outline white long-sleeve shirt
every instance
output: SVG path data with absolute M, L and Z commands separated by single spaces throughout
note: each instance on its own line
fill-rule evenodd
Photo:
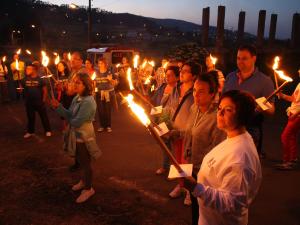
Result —
M 256 148 L 251 137 L 248 132 L 247 132 L 232 138 L 228 138 L 218 145 L 205 156 L 202 163 L 201 168 L 198 174 L 197 183 L 193 193 L 198 198 L 199 208 L 199 225 L 221 225 L 225 224 L 232 225 L 246 225 L 248 222 L 248 207 L 253 200 L 257 193 L 262 179 L 261 167 Z

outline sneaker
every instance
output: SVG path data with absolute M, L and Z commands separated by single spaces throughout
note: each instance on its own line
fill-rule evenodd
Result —
M 283 163 L 277 166 L 277 169 L 280 170 L 293 170 L 294 169 L 294 165 L 292 163 L 288 162 L 284 163 Z
M 160 169 L 156 170 L 155 174 L 156 172 L 156 175 L 160 175 L 166 172 L 166 169 L 162 168 L 158 168 Z
M 34 135 L 33 133 L 26 133 L 23 137 L 26 139 Z
M 169 193 L 169 196 L 172 198 L 176 198 L 180 197 L 181 193 L 181 188 L 179 184 L 177 184 L 175 188 Z
M 187 189 L 186 191 L 186 195 L 184 201 L 184 205 L 190 206 L 192 203 L 190 193 Z
M 74 191 L 78 191 L 84 188 L 85 185 L 84 184 L 82 180 L 81 179 L 78 183 L 72 186 L 72 190 Z
M 112 131 L 111 127 L 107 127 L 107 132 L 112 132 Z
M 91 196 L 95 194 L 95 190 L 92 188 L 88 190 L 82 190 L 81 194 L 80 195 L 76 200 L 76 203 L 82 203 L 89 199 Z
M 104 130 L 104 128 L 100 127 L 100 129 L 99 127 L 97 131 L 99 132 L 103 132 Z
M 50 132 L 46 132 L 46 137 L 51 137 L 52 135 L 52 133 Z

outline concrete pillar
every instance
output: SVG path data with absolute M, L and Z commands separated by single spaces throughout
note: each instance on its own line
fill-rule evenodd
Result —
M 260 10 L 259 12 L 259 16 L 257 32 L 257 45 L 258 47 L 262 47 L 264 40 L 265 21 L 266 17 L 266 10 Z
M 277 18 L 277 14 L 272 14 L 271 17 L 270 27 L 269 34 L 269 44 L 272 45 L 275 41 L 276 34 Z
M 203 8 L 202 21 L 202 42 L 201 40 L 202 46 L 208 46 L 209 29 L 209 23 L 210 13 L 210 9 L 208 6 L 207 8 Z
M 240 44 L 243 40 L 244 35 L 245 19 L 246 12 L 245 11 L 241 11 L 239 14 L 238 28 L 237 39 L 237 43 Z
M 299 13 L 295 13 L 293 16 L 292 28 L 291 39 L 291 47 L 293 48 L 300 47 L 300 15 Z
M 224 30 L 225 14 L 225 6 L 218 6 L 218 11 L 217 28 L 216 45 L 217 48 L 223 47 L 224 37 Z

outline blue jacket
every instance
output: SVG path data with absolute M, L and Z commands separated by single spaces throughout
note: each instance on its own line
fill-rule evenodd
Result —
M 84 142 L 91 156 L 96 159 L 102 154 L 96 142 L 95 134 L 94 129 L 92 122 L 94 118 L 96 110 L 96 103 L 93 96 L 88 96 L 82 97 L 78 95 L 74 97 L 74 98 L 69 109 L 66 109 L 60 104 L 56 110 L 59 115 L 65 118 L 69 125 L 64 134 L 64 150 L 68 152 L 70 156 L 75 156 L 76 152 L 76 141 L 80 140 Z

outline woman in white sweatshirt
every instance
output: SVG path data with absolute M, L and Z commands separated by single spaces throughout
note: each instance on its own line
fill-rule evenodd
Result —
M 244 225 L 248 224 L 248 209 L 258 191 L 262 178 L 261 167 L 257 151 L 252 138 L 247 131 L 245 127 L 250 120 L 254 113 L 255 107 L 255 101 L 251 96 L 243 92 L 237 90 L 233 90 L 223 94 L 220 100 L 217 116 L 217 124 L 218 128 L 226 132 L 228 138 L 211 150 L 204 158 L 196 181 L 191 178 L 185 179 L 185 186 L 192 191 L 194 196 L 198 198 L 199 208 L 199 216 L 198 225 L 221 225 L 225 224 L 232 225 Z

